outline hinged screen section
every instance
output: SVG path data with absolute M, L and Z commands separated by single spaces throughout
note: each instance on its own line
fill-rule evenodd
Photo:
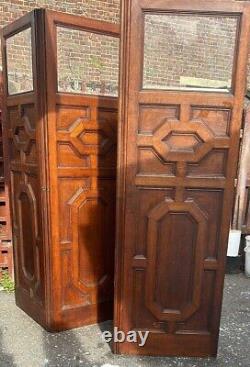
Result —
M 58 69 L 58 91 L 63 92 L 78 93 L 90 95 L 118 96 L 118 79 L 119 57 L 119 39 L 111 36 L 86 31 L 60 27 L 57 27 L 57 47 Z
M 6 51 L 7 65 L 8 87 L 8 95 L 18 94 L 31 91 L 33 90 L 33 78 L 32 55 L 31 28 L 30 27 L 6 39 Z
M 123 331 L 139 330 L 150 331 L 144 347 L 129 342 L 115 343 L 115 351 L 120 354 L 186 356 L 215 356 L 217 352 L 226 253 L 234 195 L 234 178 L 236 173 L 242 112 L 246 81 L 250 25 L 250 7 L 243 1 L 132 0 L 123 2 L 121 50 L 122 70 L 120 93 L 120 124 L 118 146 L 119 153 L 117 195 L 117 239 L 115 293 L 115 315 L 114 326 Z
M 238 24 L 238 20 L 237 16 L 177 14 L 170 13 L 168 14 L 145 14 L 144 57 L 143 88 L 148 89 L 201 89 L 229 91 L 232 87 L 232 77 L 234 64 L 236 39 Z

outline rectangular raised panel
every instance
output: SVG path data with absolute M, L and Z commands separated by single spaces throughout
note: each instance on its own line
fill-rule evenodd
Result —
M 105 107 L 101 107 L 101 106 L 97 108 L 97 118 L 100 128 L 103 131 L 101 140 L 98 140 L 103 147 L 101 153 L 97 155 L 96 160 L 96 166 L 100 168 L 111 169 L 116 171 L 117 159 L 117 130 L 118 112 L 117 108 L 109 107 L 111 108 Z
M 193 106 L 192 109 L 192 119 L 198 119 L 203 121 L 212 131 L 215 137 L 225 137 L 230 136 L 230 130 L 231 110 L 229 109 L 212 108 Z
M 20 237 L 22 255 L 23 259 L 23 270 L 27 278 L 32 279 L 35 273 L 35 265 L 34 267 L 35 260 L 34 255 L 35 257 L 36 239 L 36 235 L 34 232 L 34 221 L 35 217 L 33 208 L 32 207 L 32 200 L 27 193 L 23 191 L 19 193 L 18 197 L 19 209 Z
M 90 166 L 90 160 L 88 155 L 82 155 L 78 153 L 79 152 L 75 150 L 73 145 L 69 142 L 67 143 L 58 143 L 57 147 L 58 163 L 58 168 L 69 167 L 89 168 Z
M 145 14 L 144 35 L 144 61 L 143 88 L 150 89 L 168 89 L 172 88 L 191 89 L 201 88 L 205 89 L 230 90 L 232 85 L 232 79 L 238 23 L 238 17 L 231 17 L 223 15 L 210 15 L 184 14 L 170 14 Z
M 225 177 L 226 175 L 227 161 L 227 154 L 228 156 L 227 150 L 222 149 L 218 149 L 210 152 L 198 163 L 189 163 L 187 166 L 187 176 L 192 177 Z
M 6 39 L 6 57 L 7 61 L 8 83 L 8 91 L 9 95 L 17 94 L 27 92 L 33 90 L 33 78 L 32 55 L 32 32 L 30 27 Z
M 178 119 L 179 117 L 179 106 L 163 105 L 155 105 L 151 104 L 153 105 L 140 105 L 138 128 L 140 134 L 152 134 L 152 132 L 158 128 L 166 119 Z
M 149 311 L 145 305 L 144 298 L 145 298 L 145 294 L 144 290 L 146 282 L 145 277 L 145 269 L 134 269 L 133 274 L 133 282 L 134 286 L 133 289 L 134 311 L 132 316 L 131 325 L 133 329 L 142 330 L 146 330 L 154 333 L 158 329 L 159 331 L 159 324 L 157 318 Z
M 150 148 L 143 148 L 143 147 L 138 150 L 138 172 L 136 172 L 140 175 L 147 175 L 152 173 L 153 172 L 157 174 L 158 175 L 175 176 L 176 170 L 176 165 L 173 163 L 167 163 L 160 159 L 154 149 Z M 149 164 L 150 161 L 150 166 Z
M 62 266 L 61 270 L 62 282 L 64 285 L 62 292 L 62 299 L 61 312 L 71 312 L 77 308 L 82 308 L 87 306 L 91 306 L 91 302 L 87 293 L 81 292 L 76 288 L 72 285 L 71 276 L 71 270 L 70 272 L 72 261 L 73 261 L 72 256 L 72 250 L 68 249 L 62 251 L 60 258 Z M 67 324 L 68 320 L 65 320 L 65 325 Z
M 7 113 L 9 124 L 9 126 L 7 127 L 11 128 L 15 127 L 17 125 L 19 118 L 19 114 L 20 116 L 18 106 L 11 106 L 13 107 L 9 107 Z
M 71 202 L 80 190 L 89 190 L 91 182 L 88 177 L 79 179 L 73 178 L 67 177 L 69 178 L 61 178 L 58 183 L 58 193 L 60 198 L 59 207 L 59 212 L 64 214 L 61 220 L 61 224 L 59 230 L 59 236 L 61 245 L 68 244 L 72 244 L 72 223 L 71 206 Z
M 190 333 L 190 331 L 197 331 L 201 333 L 212 333 L 211 320 L 213 316 L 212 314 L 215 285 L 215 281 L 216 273 L 212 271 L 204 271 L 202 279 L 202 290 L 201 297 L 200 306 L 199 310 L 186 321 L 182 323 L 182 322 L 177 323 L 176 328 L 176 334 L 186 333 Z
M 207 190 L 196 188 L 192 189 L 187 189 L 184 194 L 185 200 L 194 200 L 201 209 L 207 214 L 208 222 L 208 232 L 209 234 L 207 239 L 206 250 L 204 256 L 207 259 L 217 259 L 218 255 L 218 251 L 220 244 L 220 233 L 222 224 L 223 212 L 223 191 L 216 189 Z
M 118 90 L 119 44 L 118 38 L 89 31 L 77 30 L 57 26 L 57 50 L 58 72 L 58 92 L 81 93 L 87 95 L 102 95 L 117 96 Z
M 171 188 L 166 188 L 163 190 L 158 190 L 152 187 L 147 187 L 146 189 L 138 187 L 136 191 L 136 206 L 137 210 L 136 214 L 137 236 L 136 243 L 135 256 L 143 257 L 147 257 L 147 248 L 146 246 L 147 240 L 146 236 L 147 232 L 147 225 L 148 221 L 147 214 L 151 208 L 157 205 L 157 203 L 167 198 L 170 200 L 174 198 L 174 190 Z
M 150 331 L 147 341 L 143 347 L 130 343 L 115 343 L 115 352 L 124 354 L 186 356 L 215 356 L 217 352 L 226 250 L 233 203 L 234 179 L 236 174 L 239 140 L 246 72 L 246 66 L 250 19 L 250 8 L 241 2 L 228 1 L 190 2 L 184 1 L 137 0 L 124 2 L 122 45 L 123 74 L 121 89 L 121 122 L 125 129 L 121 128 L 118 146 L 119 156 L 119 168 L 117 210 L 118 215 L 117 238 L 116 297 L 114 325 L 124 331 L 139 330 Z
M 79 119 L 86 120 L 90 120 L 91 116 L 91 112 L 89 108 L 89 106 L 70 106 L 58 105 L 56 106 L 57 116 L 57 129 L 60 130 L 69 130 L 75 122 Z

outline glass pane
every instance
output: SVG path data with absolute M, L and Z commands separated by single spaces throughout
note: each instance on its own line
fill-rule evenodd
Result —
M 97 95 L 118 96 L 118 79 L 119 57 L 119 40 L 114 37 L 83 31 L 69 29 L 67 28 L 58 27 L 57 32 L 57 47 L 58 69 L 58 91 L 62 92 L 81 93 L 91 95 Z
M 181 14 L 182 15 L 164 14 L 145 14 L 145 21 L 144 62 L 144 70 L 143 87 L 149 89 L 194 89 L 201 88 L 206 90 L 214 89 L 223 90 L 227 90 L 231 89 L 236 38 L 238 21 L 237 17 L 215 16 L 201 16 Z
M 31 28 L 27 28 L 27 29 L 18 33 L 11 37 L 6 40 L 7 69 L 8 81 L 8 91 L 10 95 L 20 93 L 31 91 L 33 90 L 33 81 L 32 58 Z

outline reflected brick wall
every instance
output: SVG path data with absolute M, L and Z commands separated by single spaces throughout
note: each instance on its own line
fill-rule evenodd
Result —
M 74 92 L 79 92 L 87 94 L 97 94 L 114 96 L 118 96 L 119 54 L 119 39 L 113 37 L 70 29 L 66 28 L 58 27 L 57 35 L 58 45 L 58 87 L 59 91 Z
M 105 39 L 101 40 L 97 40 L 93 36 L 91 42 L 85 42 L 84 37 L 77 32 L 71 33 L 64 32 L 63 36 L 65 44 L 60 43 L 60 52 L 61 90 L 72 91 L 78 92 L 85 89 L 97 94 L 101 89 L 104 90 L 104 94 L 117 95 L 118 58 L 118 50 L 119 46 L 116 40 L 109 42 Z M 0 3 L 0 27 L 4 26 L 10 23 L 24 14 L 38 7 L 44 7 L 53 10 L 90 17 L 115 23 L 119 23 L 120 11 L 120 0 L 65 0 L 61 1 L 43 0 L 32 1 L 20 0 L 13 0 L 9 1 L 3 0 Z M 10 77 L 9 88 L 13 93 L 17 92 L 30 90 L 31 85 L 30 80 L 30 38 L 21 36 L 11 41 L 11 50 L 9 53 Z M 91 50 L 94 46 L 96 50 L 95 55 L 88 53 L 83 56 L 81 52 Z M 88 72 L 92 66 L 93 71 L 91 75 Z M 87 71 L 83 72 L 84 64 Z M 111 70 L 106 67 L 109 63 Z
M 176 20 L 173 16 L 172 23 L 172 28 L 163 24 L 155 26 L 152 22 L 148 24 L 149 34 L 145 49 L 149 56 L 145 65 L 145 85 L 153 86 L 170 84 L 174 86 L 180 85 L 180 77 L 183 83 L 195 85 L 195 81 L 190 81 L 188 77 L 205 79 L 203 83 L 210 80 L 220 81 L 219 88 L 229 81 L 231 72 L 233 45 L 232 40 L 234 25 L 228 19 L 222 24 L 212 20 L 197 24 L 190 22 L 180 29 L 182 34 L 173 31 Z M 117 87 L 118 59 L 118 44 L 114 42 L 110 48 L 105 40 L 95 40 L 94 36 L 89 42 L 78 32 L 64 33 L 62 37 L 64 44 L 59 42 L 59 58 L 60 78 L 59 89 L 74 92 L 99 93 L 115 95 Z M 4 26 L 36 7 L 44 7 L 55 10 L 89 17 L 119 23 L 120 0 L 65 0 L 61 1 L 43 0 L 32 1 L 20 0 L 1 0 L 0 5 L 0 26 Z M 29 71 L 30 63 L 25 61 L 25 52 L 29 53 L 26 42 L 22 43 L 19 38 L 18 43 L 13 42 L 12 48 L 13 54 L 11 62 L 14 70 L 15 63 L 17 71 L 12 77 L 14 84 L 14 89 L 19 87 L 15 83 L 21 83 L 25 86 L 29 85 Z M 185 34 L 194 39 L 191 43 L 185 45 Z M 156 49 L 160 47 L 160 52 L 156 54 Z M 93 47 L 96 47 L 93 55 Z
M 4 26 L 18 18 L 28 12 L 36 8 L 46 8 L 57 11 L 65 12 L 73 14 L 85 16 L 112 22 L 119 23 L 119 16 L 120 0 L 56 0 L 58 1 L 50 0 L 0 0 L 0 27 Z
M 6 44 L 7 53 L 8 75 L 8 89 L 10 94 L 20 93 L 21 92 L 33 90 L 32 56 L 31 37 L 31 29 L 29 28 L 7 39 Z
M 144 53 L 145 57 L 144 80 L 144 86 L 149 88 L 166 87 L 188 87 L 231 88 L 232 69 L 235 51 L 235 45 L 237 25 L 237 19 L 228 17 L 185 15 L 180 16 L 170 15 L 149 15 L 145 16 L 145 32 Z

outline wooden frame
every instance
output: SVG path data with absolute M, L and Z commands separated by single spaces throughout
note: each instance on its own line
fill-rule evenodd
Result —
M 114 225 L 116 162 L 116 153 L 117 98 L 64 93 L 57 92 L 57 67 L 56 30 L 57 26 L 92 32 L 119 38 L 119 26 L 82 17 L 55 12 L 43 9 L 37 9 L 3 29 L 2 37 L 5 77 L 5 90 L 6 108 L 5 113 L 6 149 L 10 154 L 9 164 L 11 175 L 9 179 L 11 190 L 14 229 L 16 276 L 16 302 L 26 312 L 48 330 L 56 331 L 97 322 L 112 318 L 113 304 L 113 262 L 110 253 L 114 253 L 114 240 L 111 235 Z M 7 89 L 6 38 L 31 26 L 32 38 L 34 91 L 9 96 Z M 19 131 L 25 131 L 28 140 L 24 142 L 20 140 Z M 16 153 L 13 159 L 13 149 L 18 149 Z M 84 134 L 84 141 L 78 137 Z
M 166 1 L 131 0 L 122 2 L 122 23 L 120 91 L 120 114 L 119 118 L 117 220 L 118 224 L 116 258 L 115 326 L 124 331 L 133 330 L 149 330 L 150 334 L 144 348 L 134 343 L 115 343 L 114 348 L 116 353 L 155 355 L 216 356 L 217 350 L 227 243 L 233 203 L 234 181 L 236 172 L 246 75 L 249 37 L 250 13 L 249 4 L 231 1 Z M 239 17 L 238 44 L 234 74 L 233 93 L 224 93 L 195 91 L 142 90 L 142 62 L 133 63 L 133 60 L 142 60 L 143 46 L 144 13 L 167 14 L 172 13 L 179 14 L 231 15 Z M 230 125 L 230 134 L 219 139 L 215 128 L 212 135 L 202 137 L 203 145 L 203 152 L 199 158 L 196 152 L 194 158 L 199 168 L 201 157 L 206 157 L 218 149 L 226 149 L 227 155 L 220 172 L 209 175 L 191 173 L 188 154 L 181 153 L 181 146 L 174 146 L 174 155 L 170 155 L 162 145 L 162 140 L 170 127 L 176 130 L 177 122 L 182 124 L 182 131 L 188 131 L 192 111 L 196 107 L 199 111 L 200 127 L 207 124 L 203 110 L 208 114 L 218 110 L 228 109 L 227 121 Z M 185 229 L 185 245 L 189 247 L 193 245 L 199 259 L 198 264 L 192 259 L 188 268 L 188 256 L 185 252 L 185 247 L 181 246 L 182 232 L 177 225 L 175 235 L 163 245 L 163 238 L 170 238 L 171 227 L 168 221 L 170 212 L 177 216 L 183 214 L 178 224 Z M 166 305 L 170 302 L 175 303 L 184 295 L 185 281 L 179 282 L 182 273 L 188 277 L 192 272 L 193 268 L 199 280 L 187 291 L 190 298 L 192 293 L 196 295 L 191 304 L 186 300 L 179 304 L 182 311 Z M 152 149 L 164 160 L 165 174 L 156 157 L 144 162 L 140 155 L 140 149 Z M 158 116 L 162 117 L 175 107 L 177 111 L 173 119 L 165 117 L 165 124 L 159 125 Z M 203 235 L 203 239 L 192 243 L 191 228 L 196 228 L 195 222 L 200 229 L 198 238 Z M 186 209 L 189 202 L 203 213 L 194 215 L 191 208 Z M 178 258 L 168 254 L 178 245 Z M 185 224 L 191 214 L 193 223 L 186 228 Z M 165 220 L 165 225 L 158 234 L 160 223 Z M 173 163 L 174 167 L 169 174 L 167 167 Z M 165 302 L 165 307 L 159 304 L 160 296 Z M 156 272 L 161 275 L 161 281 L 156 279 Z M 171 260 L 176 265 L 175 269 L 171 268 Z M 208 324 L 202 325 L 204 317 Z M 218 222 L 220 227 L 214 232 Z M 209 303 L 211 308 L 204 310 Z M 188 304 L 191 308 L 182 308 Z M 206 144 L 210 147 L 207 151 Z

